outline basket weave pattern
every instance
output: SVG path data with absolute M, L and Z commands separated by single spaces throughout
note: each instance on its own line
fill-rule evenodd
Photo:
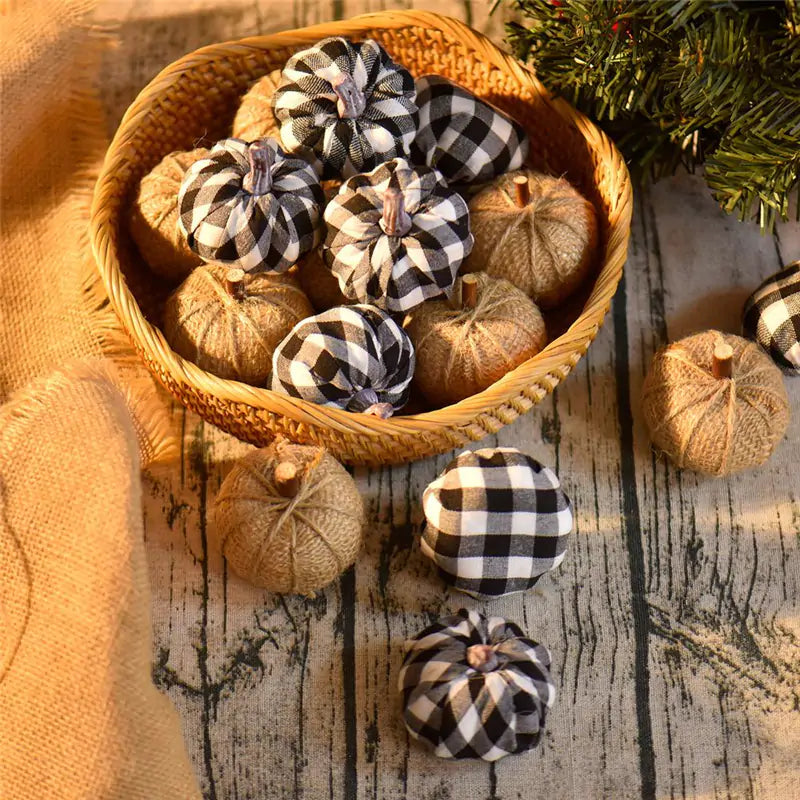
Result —
M 91 223 L 92 249 L 112 303 L 144 362 L 176 399 L 205 419 L 245 441 L 266 446 L 278 432 L 297 442 L 323 445 L 345 463 L 372 465 L 405 462 L 445 451 L 495 432 L 529 410 L 569 374 L 598 332 L 622 274 L 629 239 L 632 198 L 629 175 L 622 158 L 606 136 L 567 103 L 551 98 L 532 72 L 481 35 L 456 20 L 426 12 L 393 12 L 366 15 L 350 20 L 205 47 L 166 67 L 142 92 L 127 111 L 109 149 L 95 192 Z M 594 287 L 577 320 L 545 349 L 486 390 L 448 408 L 385 420 L 315 405 L 214 376 L 173 353 L 158 327 L 166 290 L 140 261 L 126 231 L 129 207 L 140 179 L 169 152 L 212 143 L 228 134 L 241 97 L 255 78 L 283 65 L 292 53 L 332 34 L 358 39 L 374 38 L 416 77 L 431 72 L 451 78 L 522 122 L 532 138 L 529 162 L 536 168 L 567 177 L 591 200 L 598 212 L 603 254 Z

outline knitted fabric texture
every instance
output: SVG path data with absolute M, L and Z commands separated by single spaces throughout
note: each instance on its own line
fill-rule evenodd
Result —
M 458 589 L 474 596 L 493 597 L 526 590 L 533 586 L 542 574 L 556 568 L 563 561 L 573 524 L 571 505 L 554 472 L 513 447 L 462 452 L 423 492 L 423 508 L 427 522 L 420 542 L 423 553 L 434 561 L 444 579 Z
M 416 80 L 419 123 L 417 134 L 411 145 L 411 160 L 416 164 L 424 164 L 440 171 L 449 183 L 467 183 L 488 181 L 506 172 L 521 168 L 528 154 L 530 142 L 524 128 L 498 109 L 481 100 L 466 89 L 439 75 L 425 75 Z
M 673 343 L 656 353 L 641 392 L 644 418 L 655 446 L 662 451 L 678 466 L 719 476 L 759 465 L 767 459 L 783 435 L 789 421 L 789 403 L 780 371 L 757 345 L 739 337 L 714 331 L 706 331 Z M 732 378 L 716 378 L 712 371 L 713 351 L 721 342 L 733 347 Z
M 409 734 L 430 747 L 437 756 L 450 759 L 480 759 L 491 761 L 534 748 L 539 741 L 547 713 L 554 703 L 556 691 L 550 672 L 551 656 L 546 647 L 526 637 L 518 626 L 499 617 L 486 617 L 476 612 L 462 609 L 455 615 L 440 619 L 405 644 L 405 657 L 398 679 L 404 709 L 403 718 Z
M 190 248 L 185 235 L 179 226 L 178 194 L 187 169 L 199 160 L 208 158 L 210 150 L 199 148 L 188 152 L 173 152 L 168 155 L 142 179 L 137 195 L 131 209 L 129 226 L 131 234 L 141 255 L 153 271 L 171 282 L 176 283 L 184 279 L 192 269 L 202 263 L 201 258 Z
M 384 161 L 406 153 L 416 131 L 418 118 L 414 82 L 409 72 L 395 63 L 374 39 L 355 44 L 341 37 L 330 37 L 292 56 L 284 67 L 281 85 L 275 95 L 274 112 L 280 124 L 281 140 L 286 148 L 311 162 L 322 178 L 348 177 L 374 168 Z
M 486 271 L 491 275 L 508 280 L 534 299 L 540 307 L 548 309 L 558 305 L 583 283 L 594 265 L 598 244 L 597 216 L 593 206 L 566 180 L 526 170 L 502 176 L 475 196 L 469 205 L 475 245 L 465 265 L 465 271 Z M 528 179 L 529 200 L 522 208 L 517 204 L 514 177 L 524 174 Z
M 318 243 L 321 236 L 323 193 L 315 173 L 307 163 L 299 159 L 286 157 L 274 139 L 259 140 L 258 145 L 268 153 L 267 188 L 263 193 L 255 187 L 247 188 L 254 172 L 251 168 L 248 143 L 238 139 L 227 139 L 215 144 L 209 157 L 196 162 L 187 172 L 179 194 L 180 225 L 192 250 L 204 259 L 234 264 L 246 271 L 271 270 L 279 272 L 287 270 Z
M 430 402 L 438 406 L 457 402 L 487 388 L 523 362 L 537 354 L 547 343 L 545 323 L 540 311 L 527 295 L 504 279 L 495 279 L 482 272 L 473 276 L 477 281 L 477 302 L 474 308 L 464 304 L 462 278 L 457 279 L 452 298 L 424 303 L 412 312 L 406 329 L 413 342 L 417 358 L 414 383 Z
M 280 139 L 279 127 L 272 108 L 274 96 L 280 83 L 282 70 L 276 69 L 256 81 L 244 96 L 233 121 L 232 136 L 248 142 L 266 138 Z
M 164 333 L 170 345 L 178 354 L 219 377 L 263 386 L 269 377 L 273 353 L 276 347 L 299 321 L 314 313 L 309 301 L 292 276 L 264 273 L 245 276 L 243 296 L 235 297 L 226 289 L 225 268 L 210 264 L 196 268 L 167 301 L 164 314 Z
M 788 266 L 761 284 L 746 302 L 743 314 L 743 328 L 746 336 L 758 342 L 777 364 L 789 374 L 800 375 L 800 260 Z
M 254 451 L 236 462 L 222 484 L 215 503 L 214 518 L 223 553 L 229 564 L 238 575 L 256 585 L 274 592 L 312 594 L 336 578 L 354 562 L 361 547 L 364 518 L 363 502 L 351 475 L 322 448 L 295 445 L 279 441 L 269 447 Z M 278 463 L 293 463 L 300 476 L 299 490 L 293 497 L 282 496 L 276 484 L 274 471 Z
M 397 410 L 407 402 L 415 363 L 414 349 L 408 336 L 396 321 L 379 309 L 364 305 L 334 308 L 298 323 L 273 354 L 272 390 L 315 403 L 358 411 L 365 410 L 364 404 L 385 403 Z M 361 402 L 366 395 L 370 400 Z
M 338 278 L 341 290 L 348 299 L 373 304 L 392 313 L 408 312 L 428 299 L 449 296 L 459 267 L 473 247 L 467 203 L 449 188 L 440 173 L 427 167 L 412 168 L 406 159 L 399 158 L 380 166 L 372 172 L 349 179 L 325 209 L 327 236 L 322 252 L 326 263 Z M 386 225 L 388 195 L 390 191 L 399 191 L 403 212 L 407 215 L 404 228 L 390 232 Z

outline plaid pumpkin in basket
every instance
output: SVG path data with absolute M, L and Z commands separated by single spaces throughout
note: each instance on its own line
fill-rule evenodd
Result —
M 314 170 L 300 159 L 286 157 L 274 139 L 265 139 L 249 144 L 240 139 L 230 138 L 216 143 L 207 158 L 197 161 L 187 170 L 178 195 L 179 224 L 191 249 L 205 260 L 232 264 L 248 272 L 265 270 L 284 272 L 318 244 L 321 235 L 324 195 Z
M 533 748 L 539 741 L 547 713 L 555 700 L 555 686 L 549 671 L 551 656 L 546 647 L 526 637 L 517 625 L 498 617 L 486 617 L 476 612 L 462 609 L 455 615 L 441 619 L 405 643 L 405 657 L 399 676 L 399 688 L 402 694 L 404 722 L 410 735 L 431 747 L 436 756 L 452 759 L 476 758 L 492 761 Z
M 421 540 L 421 549 L 438 567 L 444 579 L 458 589 L 474 596 L 493 597 L 526 590 L 534 585 L 542 574 L 557 567 L 564 558 L 573 523 L 571 506 L 554 472 L 513 447 L 462 452 L 423 493 L 423 507 L 427 522 Z

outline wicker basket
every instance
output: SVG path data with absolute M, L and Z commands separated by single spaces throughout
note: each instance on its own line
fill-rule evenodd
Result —
M 144 362 L 175 398 L 207 420 L 246 441 L 264 446 L 280 433 L 295 441 L 324 444 L 340 460 L 353 464 L 400 463 L 439 453 L 491 434 L 529 410 L 569 374 L 598 332 L 622 274 L 629 238 L 632 198 L 629 175 L 622 158 L 606 136 L 566 103 L 550 97 L 531 71 L 459 21 L 427 12 L 392 12 L 360 16 L 352 20 L 204 47 L 167 67 L 143 90 L 127 112 L 111 144 L 95 190 L 91 222 L 93 252 L 112 303 Z M 141 262 L 127 234 L 128 209 L 139 180 L 167 153 L 226 137 L 240 98 L 254 78 L 283 65 L 292 53 L 330 35 L 375 39 L 416 76 L 434 72 L 458 81 L 522 122 L 531 134 L 531 164 L 540 169 L 567 176 L 593 202 L 599 214 L 603 257 L 596 280 L 572 324 L 540 353 L 482 392 L 447 408 L 385 420 L 315 405 L 212 375 L 173 353 L 158 327 L 166 290 Z

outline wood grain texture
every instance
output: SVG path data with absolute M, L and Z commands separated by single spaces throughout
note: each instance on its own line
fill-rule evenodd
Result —
M 445 588 L 418 548 L 422 490 L 450 460 L 445 456 L 402 467 L 354 471 L 368 509 L 365 549 L 356 566 L 314 600 L 275 596 L 248 586 L 227 571 L 210 517 L 213 498 L 232 461 L 250 449 L 177 407 L 172 411 L 185 441 L 180 466 L 159 468 L 146 477 L 144 512 L 153 594 L 155 679 L 183 714 L 186 741 L 208 798 L 378 800 L 664 798 L 793 798 L 800 775 L 800 606 L 800 488 L 795 457 L 800 428 L 800 379 L 786 380 L 794 418 L 775 456 L 761 469 L 720 481 L 676 470 L 650 450 L 639 406 L 640 387 L 653 352 L 668 340 L 714 325 L 738 333 L 740 308 L 747 294 L 764 278 L 800 254 L 800 225 L 788 223 L 770 238 L 718 211 L 701 178 L 683 175 L 638 192 L 630 259 L 608 323 L 572 376 L 532 412 L 481 445 L 516 445 L 557 470 L 576 508 L 576 527 L 565 563 L 528 593 L 483 604 Z M 541 745 L 534 753 L 489 764 L 440 762 L 408 739 L 400 721 L 396 684 L 404 640 L 440 615 L 467 606 L 509 617 L 551 649 L 558 696 Z M 136 5 L 115 0 L 123 39 L 104 85 L 111 129 L 126 104 L 159 67 L 202 43 L 349 15 L 393 4 L 338 0 L 329 3 L 175 2 L 166 17 L 158 0 Z M 497 36 L 501 26 L 482 2 L 419 4 L 461 17 Z

